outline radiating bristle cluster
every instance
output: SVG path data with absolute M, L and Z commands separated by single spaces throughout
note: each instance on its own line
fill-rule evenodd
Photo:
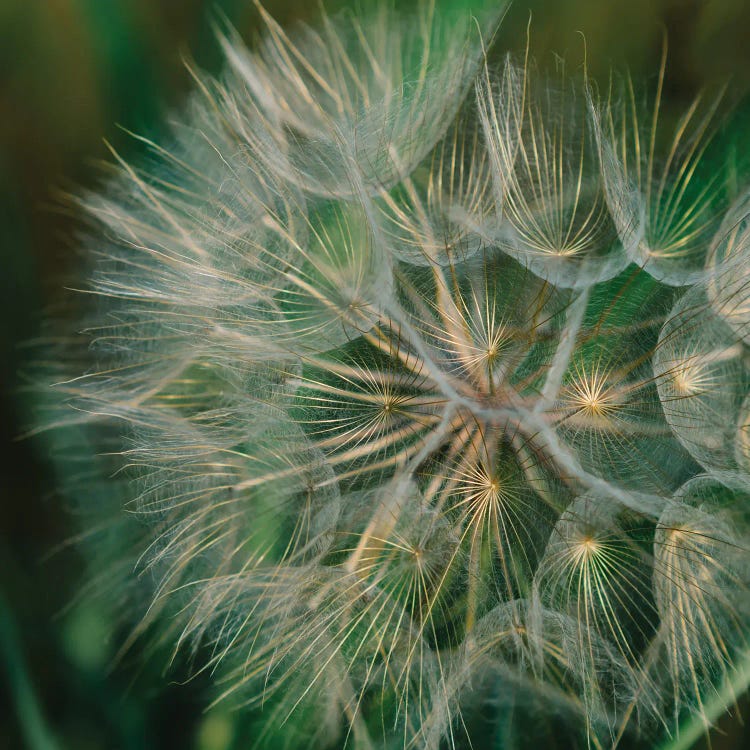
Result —
M 65 461 L 100 454 L 104 482 L 74 471 L 72 490 L 94 516 L 100 551 L 119 563 L 109 584 L 128 607 L 144 605 L 135 635 L 153 628 L 215 674 L 221 697 L 247 703 L 267 721 L 261 739 L 318 747 L 345 742 L 361 748 L 464 747 L 501 725 L 508 742 L 531 747 L 546 733 L 566 737 L 565 747 L 615 748 L 622 740 L 671 733 L 690 715 L 709 726 L 716 694 L 727 706 L 748 648 L 750 552 L 750 202 L 702 165 L 716 106 L 691 106 L 669 141 L 658 118 L 663 70 L 655 99 L 644 108 L 628 80 L 599 97 L 587 81 L 565 70 L 546 75 L 529 59 L 492 68 L 485 53 L 498 12 L 475 18 L 424 0 L 408 13 L 378 2 L 368 15 L 344 14 L 288 35 L 261 9 L 265 33 L 252 51 L 231 35 L 222 39 L 228 68 L 219 81 L 196 75 L 197 88 L 166 147 L 146 141 L 151 161 L 137 168 L 120 159 L 106 191 L 83 200 L 95 226 L 87 241 L 96 262 L 89 290 L 101 303 L 88 332 L 85 372 L 56 386 L 76 410 L 63 418 Z

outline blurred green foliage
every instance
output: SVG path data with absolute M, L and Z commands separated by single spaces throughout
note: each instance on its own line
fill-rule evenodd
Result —
M 24 420 L 25 342 L 34 337 L 64 278 L 76 270 L 76 218 L 60 195 L 96 185 L 101 178 L 96 162 L 107 157 L 104 138 L 126 157 L 137 149 L 125 130 L 158 137 L 170 108 L 177 106 L 192 82 L 182 60 L 215 73 L 221 63 L 211 24 L 225 18 L 250 40 L 258 20 L 252 0 L 0 0 L 0 303 L 0 435 L 2 439 L 0 498 L 0 748 L 97 750 L 159 748 L 222 750 L 251 746 L 252 727 L 219 707 L 205 714 L 208 678 L 199 677 L 182 686 L 170 682 L 189 673 L 178 664 L 165 676 L 166 655 L 115 657 L 125 634 L 84 591 L 83 565 L 72 543 L 77 525 L 58 496 L 42 441 L 17 440 Z M 728 80 L 728 101 L 739 101 L 750 85 L 750 4 L 745 0 L 518 0 L 511 8 L 497 37 L 495 51 L 523 51 L 530 16 L 532 48 L 544 60 L 561 53 L 576 67 L 586 57 L 590 74 L 605 88 L 610 68 L 629 68 L 636 79 L 656 76 L 665 32 L 670 46 L 665 101 L 667 111 L 677 112 L 701 89 L 713 90 Z M 296 0 L 268 0 L 266 6 L 283 25 L 315 17 L 318 4 Z M 748 747 L 750 735 L 728 716 L 713 737 L 713 750 Z M 748 106 L 739 108 L 723 138 L 747 136 Z

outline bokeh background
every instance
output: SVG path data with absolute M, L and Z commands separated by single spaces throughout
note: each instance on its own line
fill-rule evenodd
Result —
M 226 750 L 251 747 L 253 730 L 241 715 L 218 708 L 206 713 L 207 681 L 201 677 L 178 685 L 188 672 L 179 666 L 165 674 L 166 657 L 114 659 L 124 633 L 97 602 L 85 595 L 84 565 L 72 541 L 77 532 L 75 520 L 54 490 L 54 474 L 41 439 L 21 439 L 28 416 L 29 342 L 39 336 L 41 322 L 81 263 L 74 240 L 81 221 L 61 195 L 96 186 L 101 179 L 100 162 L 107 159 L 106 139 L 126 158 L 138 149 L 126 129 L 158 139 L 165 120 L 191 87 L 183 60 L 217 73 L 222 63 L 212 29 L 217 19 L 226 18 L 251 42 L 259 21 L 253 0 L 0 0 L 0 749 L 65 750 Z M 727 83 L 726 101 L 737 105 L 722 135 L 737 144 L 738 153 L 750 148 L 750 2 L 746 0 L 514 0 L 497 37 L 495 52 L 524 49 L 528 19 L 532 19 L 532 49 L 545 61 L 553 60 L 553 53 L 564 54 L 577 66 L 583 58 L 584 42 L 590 73 L 605 86 L 610 68 L 629 69 L 637 80 L 655 80 L 666 33 L 669 49 L 664 113 L 674 118 L 701 89 L 711 93 Z M 725 716 L 710 739 L 714 750 L 750 748 L 750 733 L 736 716 Z M 309 0 L 266 0 L 265 6 L 285 25 L 315 18 L 319 5 Z M 339 0 L 326 3 L 331 10 L 347 4 Z M 694 747 L 708 747 L 705 737 Z

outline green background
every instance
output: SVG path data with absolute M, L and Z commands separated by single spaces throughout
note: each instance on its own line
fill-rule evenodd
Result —
M 117 664 L 112 660 L 123 633 L 93 601 L 81 595 L 84 567 L 74 546 L 67 543 L 76 533 L 75 521 L 57 494 L 42 440 L 19 440 L 29 403 L 24 391 L 28 372 L 26 343 L 38 335 L 40 321 L 80 263 L 75 238 L 79 220 L 60 195 L 96 185 L 101 178 L 97 162 L 108 158 L 104 138 L 126 157 L 136 151 L 134 141 L 117 126 L 157 138 L 170 108 L 178 106 L 191 84 L 183 59 L 215 73 L 221 62 L 210 24 L 223 14 L 249 40 L 259 20 L 251 0 L 0 0 L 0 389 L 0 744 L 0 748 L 96 750 L 189 748 L 215 750 L 247 746 L 251 730 L 244 729 L 239 716 L 219 710 L 203 714 L 208 688 L 204 679 L 178 686 L 179 668 L 165 675 L 158 657 L 142 662 L 136 654 Z M 590 72 L 604 84 L 610 68 L 629 69 L 636 79 L 655 79 L 665 30 L 670 50 L 665 93 L 665 112 L 673 117 L 701 90 L 729 81 L 728 101 L 740 101 L 750 86 L 750 4 L 745 0 L 538 0 L 514 2 L 498 34 L 495 51 L 523 51 L 529 14 L 532 19 L 532 48 L 546 62 L 559 52 L 576 65 L 582 60 L 584 39 Z M 714 750 L 750 747 L 750 733 L 733 717 L 724 717 L 712 739 Z M 318 3 L 295 0 L 268 0 L 266 7 L 284 24 L 315 17 Z M 741 106 L 723 137 L 740 143 L 750 130 L 749 108 Z

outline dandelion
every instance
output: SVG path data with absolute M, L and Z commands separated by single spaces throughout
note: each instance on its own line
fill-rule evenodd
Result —
M 477 19 L 424 0 L 411 12 L 376 3 L 369 11 L 322 17 L 319 27 L 282 30 L 260 6 L 263 34 L 251 51 L 230 31 L 221 36 L 227 68 L 218 81 L 202 75 L 166 146 L 147 141 L 149 166 L 133 166 L 118 156 L 106 189 L 81 200 L 92 222 L 86 243 L 95 262 L 86 290 L 98 304 L 89 315 L 81 370 L 58 379 L 54 424 L 61 433 L 61 460 L 95 464 L 93 471 L 71 473 L 66 489 L 93 518 L 86 534 L 125 609 L 142 613 L 126 646 L 133 649 L 153 632 L 214 676 L 217 701 L 232 701 L 263 723 L 258 740 L 272 745 L 431 748 L 480 746 L 489 731 L 522 748 L 555 734 L 569 747 L 610 748 L 675 734 L 689 716 L 710 728 L 717 701 L 728 708 L 748 655 L 750 439 L 750 359 L 747 348 L 748 196 L 724 196 L 717 174 L 705 182 L 702 163 L 716 106 L 689 108 L 665 152 L 658 134 L 664 67 L 650 109 L 642 115 L 631 81 L 601 97 L 590 82 L 560 67 L 549 76 L 528 56 L 492 67 L 487 54 L 498 12 Z

